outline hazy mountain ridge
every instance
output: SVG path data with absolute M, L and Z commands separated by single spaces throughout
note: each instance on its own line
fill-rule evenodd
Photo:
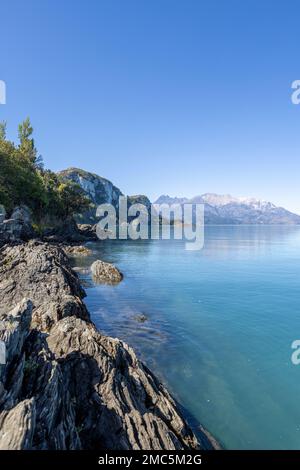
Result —
M 201 204 L 205 204 L 205 222 L 209 224 L 272 224 L 293 225 L 300 224 L 300 216 L 289 211 L 270 202 L 254 198 L 236 197 L 229 195 L 220 195 L 213 193 L 207 193 L 190 198 L 185 198 L 171 197 L 167 195 L 161 195 L 154 203 L 161 204 L 165 203 L 172 204 L 182 204 L 186 203 Z

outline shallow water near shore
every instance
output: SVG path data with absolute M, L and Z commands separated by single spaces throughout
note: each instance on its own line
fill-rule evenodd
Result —
M 89 266 L 94 259 L 101 259 L 116 264 L 124 274 L 124 280 L 117 286 L 95 285 L 87 273 L 80 275 L 87 287 L 85 300 L 95 324 L 104 333 L 122 339 L 135 348 L 139 356 L 167 386 L 180 403 L 228 449 L 300 449 L 300 367 L 291 363 L 291 343 L 300 337 L 300 227 L 260 226 L 208 226 L 205 232 L 205 248 L 200 251 L 185 251 L 183 241 L 112 241 L 89 243 L 94 255 L 73 260 L 74 266 Z

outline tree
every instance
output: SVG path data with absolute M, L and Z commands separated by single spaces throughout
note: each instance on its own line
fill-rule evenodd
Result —
M 1 123 L 0 121 L 0 141 L 5 141 L 6 139 L 6 129 L 7 125 L 6 121 L 2 121 Z
M 18 126 L 18 135 L 20 143 L 19 145 L 19 149 L 22 155 L 26 158 L 36 167 L 42 167 L 42 157 L 37 155 L 37 148 L 36 150 L 34 139 L 32 138 L 33 130 L 29 117 L 28 117 Z
M 59 197 L 60 205 L 60 215 L 62 218 L 69 219 L 75 214 L 85 210 L 89 207 L 90 203 L 89 199 L 85 196 L 80 186 L 73 182 L 69 181 L 63 181 L 61 180 L 57 188 L 57 192 Z
M 0 123 L 0 202 L 6 209 L 9 214 L 16 205 L 24 204 L 31 209 L 33 216 L 34 222 L 41 226 L 49 226 L 54 225 L 62 220 L 66 220 L 71 219 L 73 215 L 87 209 L 90 203 L 80 187 L 74 183 L 69 181 L 65 181 L 60 177 L 49 170 L 45 170 L 38 164 L 37 153 L 32 136 L 33 129 L 28 118 L 19 126 L 19 137 L 20 143 L 17 147 L 13 142 L 6 141 L 6 123 Z

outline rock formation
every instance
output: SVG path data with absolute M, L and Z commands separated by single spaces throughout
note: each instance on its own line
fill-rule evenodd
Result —
M 97 222 L 96 211 L 97 206 L 104 203 L 109 203 L 118 208 L 119 197 L 123 195 L 121 191 L 108 180 L 97 175 L 77 168 L 69 168 L 58 173 L 64 178 L 74 182 L 81 186 L 86 195 L 91 201 L 91 209 L 77 216 L 77 222 L 84 224 L 93 224 Z
M 6 343 L 7 364 L 0 366 L 0 449 L 194 449 L 199 447 L 196 437 L 183 419 L 176 403 L 164 387 L 147 368 L 137 358 L 133 350 L 120 340 L 107 337 L 97 331 L 83 302 L 84 292 L 75 273 L 70 267 L 66 254 L 58 247 L 35 241 L 29 243 L 3 247 L 0 252 L 0 339 Z M 199 437 L 204 447 L 213 447 L 213 442 L 203 434 Z
M 31 214 L 29 209 L 26 206 L 22 205 L 16 207 L 9 218 L 5 218 L 4 213 L 0 218 L 0 246 L 7 242 L 19 240 L 28 240 L 36 235 L 32 227 L 31 222 Z
M 98 175 L 76 168 L 69 168 L 60 172 L 59 175 L 68 180 L 71 180 L 79 185 L 91 202 L 91 208 L 82 214 L 78 214 L 76 217 L 81 233 L 86 235 L 90 238 L 97 238 L 96 233 L 96 228 L 92 226 L 98 222 L 99 218 L 96 217 L 96 210 L 99 205 L 106 203 L 113 205 L 118 213 L 119 205 L 119 197 L 124 196 L 120 189 L 115 186 L 112 182 Z M 127 196 L 128 208 L 134 204 L 141 204 L 145 206 L 147 215 L 150 210 L 151 202 L 146 196 L 142 195 Z M 129 217 L 129 221 L 133 220 L 136 217 Z
M 91 266 L 91 270 L 93 278 L 95 282 L 104 283 L 115 284 L 120 282 L 123 278 L 122 274 L 114 265 L 100 260 L 96 260 Z

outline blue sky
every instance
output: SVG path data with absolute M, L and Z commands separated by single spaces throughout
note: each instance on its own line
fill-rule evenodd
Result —
M 7 83 L 7 104 L 0 107 L 0 119 L 8 120 L 9 138 L 16 139 L 17 123 L 29 114 L 35 129 L 36 143 L 47 167 L 58 170 L 71 166 L 77 166 L 109 178 L 127 194 L 144 193 L 153 199 L 162 193 L 180 196 L 191 196 L 206 192 L 231 193 L 238 196 L 254 196 L 270 200 L 300 213 L 300 107 L 291 104 L 291 82 L 300 78 L 299 52 L 300 34 L 299 24 L 300 6 L 299 1 L 236 0 L 57 0 L 2 0 L 0 4 L 1 28 L 0 33 L 1 45 L 0 78 Z

